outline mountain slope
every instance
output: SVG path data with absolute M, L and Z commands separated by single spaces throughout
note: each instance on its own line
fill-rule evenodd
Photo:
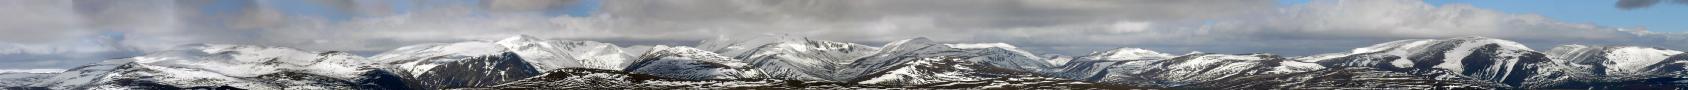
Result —
M 1085 56 L 1074 58 L 1068 58 L 1072 60 L 1057 64 L 1058 68 L 1043 73 L 1047 75 L 1069 78 L 1080 80 L 1095 80 L 1108 75 L 1109 68 L 1122 67 L 1139 67 L 1146 66 L 1155 60 L 1162 60 L 1175 57 L 1175 56 L 1163 53 L 1137 48 L 1123 47 L 1105 51 L 1095 52 Z
M 1250 76 L 1238 78 L 1228 78 L 1178 87 L 1178 88 L 1195 89 L 1237 89 L 1241 88 L 1256 89 L 1507 89 L 1505 85 L 1461 76 L 1448 73 L 1427 73 L 1419 74 L 1398 72 L 1381 70 L 1367 67 L 1345 67 L 1343 68 L 1336 68 L 1314 71 L 1289 74 L 1265 75 Z
M 10 90 L 15 89 L 23 89 L 30 88 L 29 85 L 34 84 L 58 74 L 59 73 L 33 73 L 11 72 L 0 72 L 0 89 L 6 89 Z
M 552 69 L 569 68 L 591 68 L 611 70 L 619 70 L 632 63 L 630 55 L 626 55 L 624 51 L 620 47 L 613 44 L 589 41 L 544 40 L 530 36 L 523 35 L 503 39 L 495 42 L 494 43 L 506 48 L 520 57 L 526 62 L 531 64 L 537 68 L 542 72 Z
M 980 81 L 952 82 L 917 85 L 881 85 L 826 82 L 813 82 L 798 80 L 756 79 L 722 80 L 693 80 L 669 78 L 642 74 L 637 74 L 612 70 L 605 70 L 578 68 L 566 68 L 553 71 L 543 75 L 497 86 L 489 89 L 773 89 L 777 90 L 800 89 L 821 89 L 825 90 L 836 89 L 1130 89 L 1136 87 L 1126 87 L 1087 83 L 1070 80 L 1064 80 L 1057 78 L 1003 78 Z
M 612 70 L 620 70 L 631 64 L 630 56 L 623 52 L 621 47 L 612 44 L 589 41 L 546 40 L 523 35 L 506 38 L 496 41 L 471 41 L 451 43 L 437 43 L 406 46 L 377 55 L 373 58 L 396 74 L 404 75 L 408 82 L 418 85 L 417 88 L 428 89 L 478 87 L 484 87 L 533 76 L 552 69 L 569 68 L 588 68 Z
M 622 70 L 636 74 L 646 74 L 670 78 L 693 80 L 743 79 L 756 78 L 761 78 L 761 72 L 756 69 L 748 67 L 748 64 L 741 60 L 726 57 L 710 52 L 694 48 L 681 46 L 679 47 L 657 46 L 651 49 L 648 53 L 639 57 L 639 60 L 627 68 Z
M 970 81 L 983 81 L 996 78 L 1030 78 L 1043 77 L 1032 73 L 1051 66 L 1041 58 L 1008 45 L 999 43 L 987 44 L 938 44 L 924 38 L 916 38 L 889 43 L 885 46 L 878 53 L 861 58 L 852 63 L 849 67 L 840 71 L 838 75 L 852 76 L 845 80 L 861 84 L 898 85 L 914 85 L 947 82 Z
M 764 87 L 786 85 L 783 81 L 775 80 L 758 80 L 754 79 L 736 80 L 700 80 L 678 79 L 642 74 L 637 74 L 615 70 L 588 69 L 582 68 L 566 68 L 552 71 L 542 75 L 496 86 L 494 88 L 509 89 L 718 89 L 737 88 Z
M 403 89 L 403 87 L 383 87 L 387 86 L 404 86 L 404 83 L 388 82 L 373 82 L 381 75 L 369 73 L 380 71 L 364 62 L 362 57 L 340 52 L 317 52 L 278 47 L 235 45 L 203 44 L 179 47 L 173 50 L 129 58 L 112 60 L 96 64 L 75 68 L 31 86 L 55 89 L 95 89 L 140 88 L 168 89 L 181 88 L 230 88 L 267 90 L 280 89 Z
M 1609 88 L 1613 89 L 1622 88 L 1653 87 L 1677 87 L 1688 85 L 1688 82 L 1668 81 L 1672 79 L 1681 80 L 1688 80 L 1688 76 L 1683 75 L 1684 70 L 1683 63 L 1688 63 L 1688 55 L 1680 51 L 1643 47 L 1629 46 L 1600 46 L 1578 45 L 1565 45 L 1557 47 L 1547 53 L 1553 57 L 1553 62 L 1559 68 L 1551 68 L 1543 71 L 1551 74 L 1538 75 L 1535 79 L 1541 79 L 1532 86 L 1550 88 Z
M 1458 37 L 1460 38 L 1439 39 L 1402 40 L 1379 44 L 1363 48 L 1358 48 L 1341 56 L 1327 59 L 1310 59 L 1311 62 L 1316 62 L 1329 67 L 1371 67 L 1384 70 L 1401 72 L 1416 73 L 1432 72 L 1439 70 L 1445 70 L 1478 79 L 1501 83 L 1510 86 L 1522 86 L 1527 84 L 1526 79 L 1541 73 L 1540 68 L 1552 68 L 1552 64 L 1548 63 L 1549 59 L 1545 54 L 1535 52 L 1520 44 L 1510 41 L 1480 37 Z
M 1085 59 L 1096 60 L 1121 61 L 1124 60 L 1155 60 L 1172 58 L 1177 56 L 1164 53 L 1162 53 L 1145 49 L 1137 48 L 1122 47 L 1114 49 L 1101 52 L 1095 52 L 1088 55 L 1084 57 Z
M 93 64 L 85 65 L 69 69 L 56 75 L 51 76 L 40 82 L 28 85 L 28 87 L 34 87 L 54 89 L 73 89 L 84 88 L 91 84 L 95 84 L 95 81 L 105 80 L 104 76 L 110 75 L 113 69 L 114 71 L 119 66 L 133 62 L 133 60 L 125 59 L 117 59 L 113 60 L 108 60 Z
M 541 74 L 538 69 L 517 55 L 496 44 L 476 41 L 478 42 L 440 43 L 406 46 L 375 56 L 374 59 L 384 65 L 396 74 L 401 75 L 412 88 L 421 89 L 440 89 L 451 88 L 484 87 L 537 75 Z
M 1217 79 L 1233 78 L 1246 76 L 1267 74 L 1287 71 L 1274 71 L 1274 67 L 1280 67 L 1284 59 L 1275 55 L 1265 54 L 1246 54 L 1242 55 L 1220 54 L 1211 54 L 1199 53 L 1163 60 L 1142 60 L 1129 62 L 1115 66 L 1111 66 L 1098 75 L 1094 75 L 1083 79 L 1100 83 L 1120 84 L 1147 87 L 1171 87 L 1209 81 Z
M 730 57 L 743 60 L 750 64 L 750 67 L 763 71 L 769 78 L 778 79 L 817 81 L 837 81 L 834 77 L 841 77 L 833 74 L 837 70 L 849 64 L 857 58 L 874 53 L 878 48 L 859 44 L 840 42 L 816 40 L 794 37 L 773 37 L 771 38 L 758 38 L 746 40 L 733 40 L 723 39 L 704 41 L 699 48 L 717 53 Z
M 1632 76 L 1642 76 L 1662 74 L 1667 74 L 1680 71 L 1672 71 L 1668 68 L 1656 66 L 1663 64 L 1667 64 L 1682 60 L 1668 60 L 1667 58 L 1678 55 L 1683 54 L 1683 51 L 1668 50 L 1653 48 L 1626 46 L 1597 46 L 1575 45 L 1564 45 L 1551 50 L 1547 54 L 1553 57 L 1556 62 L 1566 62 L 1586 71 L 1580 71 L 1589 74 L 1603 76 L 1623 77 Z

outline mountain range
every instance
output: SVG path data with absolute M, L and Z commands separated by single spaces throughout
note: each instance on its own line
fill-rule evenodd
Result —
M 775 36 L 739 40 L 729 39 L 706 40 L 695 46 L 673 46 L 625 47 L 603 42 L 544 39 L 527 36 L 515 36 L 506 39 L 410 45 L 368 57 L 335 51 L 317 51 L 269 46 L 214 44 L 185 45 L 166 51 L 90 64 L 57 73 L 0 73 L 0 87 L 7 89 L 247 89 L 270 90 L 299 89 L 365 89 L 394 90 L 417 89 L 427 90 L 448 89 L 810 89 L 1168 89 L 1688 89 L 1688 55 L 1681 51 L 1638 46 L 1564 45 L 1544 52 L 1533 50 L 1514 41 L 1481 37 L 1400 40 L 1356 48 L 1350 51 L 1304 56 L 1283 56 L 1266 53 L 1229 54 L 1196 52 L 1179 55 L 1126 47 L 1095 52 L 1088 55 L 1072 56 L 1032 53 L 1005 43 L 940 43 L 924 38 L 905 39 L 877 46 L 785 36 Z

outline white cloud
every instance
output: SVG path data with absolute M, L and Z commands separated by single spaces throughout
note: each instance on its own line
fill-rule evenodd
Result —
M 1523 38 L 1593 39 L 1621 39 L 1621 33 L 1607 28 L 1599 28 L 1592 25 L 1568 23 L 1551 20 L 1541 16 L 1529 14 L 1512 14 L 1478 8 L 1462 4 L 1451 4 L 1439 6 L 1433 6 L 1419 1 L 1397 0 L 1347 0 L 1345 1 L 1331 1 L 1313 2 L 1307 5 L 1291 7 L 1269 15 L 1261 19 L 1224 22 L 1238 24 L 1218 24 L 1219 30 L 1286 32 L 1290 34 L 1353 37 L 1412 38 L 1424 38 L 1470 36 L 1510 37 Z
M 89 34 L 89 32 L 85 31 L 80 24 L 82 23 L 76 12 L 74 12 L 70 1 L 60 0 L 11 0 L 7 1 L 0 1 L 0 12 L 5 12 L 8 14 L 0 14 L 0 25 L 0 40 L 12 42 L 20 42 L 37 43 L 54 41 L 81 35 Z
M 56 73 L 65 71 L 65 69 L 0 69 L 0 73 Z

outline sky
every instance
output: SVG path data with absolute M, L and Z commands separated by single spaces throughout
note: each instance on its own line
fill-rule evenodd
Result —
M 601 41 L 625 46 L 648 45 L 675 45 L 690 46 L 702 40 L 754 38 L 786 35 L 876 45 L 891 41 L 921 37 L 949 43 L 1008 43 L 1035 53 L 1077 55 L 1123 47 L 1143 48 L 1174 54 L 1193 52 L 1224 53 L 1271 53 L 1290 56 L 1345 52 L 1351 49 L 1394 40 L 1478 36 L 1518 41 L 1540 52 L 1564 44 L 1645 46 L 1688 51 L 1688 16 L 1688 0 L 1318 0 L 929 0 L 498 0 L 478 1 L 456 0 L 0 0 L 0 20 L 0 63 L 0 69 L 63 69 L 110 59 L 130 57 L 188 44 L 209 43 L 278 46 L 325 51 L 344 51 L 370 55 L 408 45 L 496 39 L 521 35 L 555 39 Z

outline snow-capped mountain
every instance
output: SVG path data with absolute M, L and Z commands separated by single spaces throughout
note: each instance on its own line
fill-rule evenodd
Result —
M 1121 84 L 1148 87 L 1170 87 L 1209 81 L 1218 79 L 1239 77 L 1253 75 L 1259 75 L 1268 73 L 1272 67 L 1277 67 L 1282 60 L 1284 59 L 1275 55 L 1265 54 L 1242 54 L 1238 55 L 1228 54 L 1212 54 L 1203 53 L 1199 54 L 1193 54 L 1165 60 L 1146 60 L 1126 63 L 1138 63 L 1136 64 L 1125 64 L 1108 68 L 1103 75 L 1093 76 L 1087 80 L 1103 83 Z
M 59 73 L 33 73 L 11 72 L 0 72 L 0 89 L 6 89 L 10 90 L 21 89 L 26 89 L 30 84 L 34 84 L 58 74 Z
M 63 69 L 11 69 L 9 70 L 0 70 L 0 89 L 9 90 L 13 90 L 32 89 L 31 84 L 39 83 L 46 79 L 63 72 Z M 36 87 L 38 88 L 33 89 L 46 89 Z
M 506 38 L 496 41 L 473 41 L 450 43 L 439 43 L 415 45 L 403 47 L 377 55 L 371 58 L 388 67 L 393 73 L 404 75 L 416 87 L 422 89 L 433 89 L 479 87 L 485 87 L 541 74 L 546 71 L 553 69 L 568 68 L 591 68 L 598 69 L 619 70 L 632 63 L 618 45 L 589 41 L 546 40 L 524 35 Z
M 1668 60 L 1673 56 L 1677 56 L 1684 53 L 1680 51 L 1652 48 L 1629 46 L 1599 46 L 1577 45 L 1567 45 L 1556 47 L 1547 53 L 1557 62 L 1560 61 L 1567 62 L 1579 68 L 1578 70 L 1590 70 L 1588 71 L 1581 71 L 1589 74 L 1603 76 L 1622 77 L 1645 76 L 1663 74 L 1672 74 L 1680 71 L 1668 71 L 1678 67 L 1661 67 L 1657 65 L 1667 65 L 1671 63 L 1682 62 L 1688 62 L 1688 60 Z
M 692 80 L 715 80 L 761 78 L 761 71 L 750 67 L 745 61 L 730 58 L 711 52 L 689 47 L 679 46 L 675 47 L 663 46 L 657 46 L 652 48 L 649 52 L 639 57 L 635 63 L 622 70 L 636 74 L 647 74 L 662 77 Z
M 1053 66 L 1058 66 L 1056 67 L 1062 66 L 1069 62 L 1073 61 L 1077 57 L 1063 55 L 1055 54 L 1045 54 L 1040 56 L 1045 56 L 1045 61 L 1049 63 Z
M 113 60 L 109 60 L 87 65 L 85 65 L 69 69 L 56 75 L 50 76 L 44 80 L 40 80 L 39 82 L 25 86 L 25 87 L 55 89 L 69 89 L 86 88 L 86 86 L 93 84 L 97 80 L 104 80 L 105 75 L 111 74 L 112 71 L 117 69 L 118 66 L 127 64 L 132 62 L 134 60 L 122 59 L 117 59 Z
M 632 64 L 630 55 L 626 55 L 622 48 L 613 44 L 590 41 L 545 40 L 529 36 L 523 35 L 504 39 L 494 42 L 497 44 L 506 48 L 510 51 L 523 58 L 524 62 L 528 62 L 543 72 L 553 69 L 568 68 L 590 68 L 612 70 L 617 70 L 625 68 L 625 66 Z
M 986 80 L 949 82 L 919 85 L 885 85 L 865 84 L 843 83 L 826 81 L 814 82 L 799 80 L 760 79 L 716 80 L 700 80 L 678 79 L 642 74 L 635 74 L 621 71 L 578 68 L 564 68 L 542 75 L 485 89 L 556 89 L 560 88 L 569 89 L 772 89 L 781 90 L 798 89 L 809 90 L 818 89 L 825 90 L 848 89 L 1124 89 L 1136 87 L 1115 86 L 1102 84 L 1096 84 L 1058 78 L 1032 77 L 998 78 Z
M 527 62 L 521 57 L 501 46 L 490 42 L 477 42 L 440 43 L 417 45 L 403 47 L 372 57 L 377 61 L 388 66 L 391 71 L 404 77 L 413 88 L 422 89 L 435 89 L 481 87 L 490 86 L 505 82 L 512 81 L 541 74 L 538 68 Z
M 1086 56 L 1085 59 L 1096 60 L 1121 61 L 1119 60 L 1156 60 L 1172 58 L 1177 56 L 1169 54 L 1157 52 L 1145 49 L 1137 48 L 1122 47 L 1102 52 L 1096 52 Z
M 1033 77 L 1042 77 L 1032 72 L 1051 67 L 1042 57 L 1038 57 L 1009 45 L 999 43 L 977 44 L 939 44 L 924 38 L 916 38 L 888 43 L 878 53 L 858 59 L 847 68 L 840 71 L 838 75 L 855 76 L 847 80 L 861 84 L 896 85 L 914 85 L 964 81 L 985 81 L 998 78 Z
M 1344 67 L 1289 74 L 1261 75 L 1237 78 L 1227 78 L 1177 87 L 1177 88 L 1200 89 L 1313 89 L 1324 90 L 1373 89 L 1406 89 L 1417 90 L 1432 89 L 1436 90 L 1459 89 L 1503 89 L 1510 88 L 1504 85 L 1448 73 L 1408 73 L 1383 70 L 1367 67 Z
M 790 38 L 765 38 L 742 41 L 718 40 L 705 42 L 701 47 L 714 52 L 708 52 L 686 47 L 657 46 L 650 49 L 650 53 L 640 56 L 642 60 L 625 70 L 633 74 L 645 74 L 660 77 L 687 80 L 722 80 L 767 79 L 795 80 L 813 82 L 838 82 L 877 85 L 918 85 L 955 82 L 988 81 L 995 79 L 1043 77 L 1032 72 L 1051 67 L 1044 59 L 1010 45 L 999 43 L 967 44 L 939 44 L 923 38 L 910 39 L 891 43 L 882 48 L 871 47 L 858 44 Z
M 1162 53 L 1148 50 L 1126 47 L 1122 47 L 1116 49 L 1098 52 L 1094 52 L 1089 55 L 1076 58 L 1063 62 L 1065 63 L 1053 64 L 1059 66 L 1059 67 L 1047 72 L 1042 72 L 1048 75 L 1084 80 L 1094 80 L 1107 75 L 1109 68 L 1117 67 L 1139 67 L 1144 66 L 1153 61 L 1145 61 L 1148 60 L 1161 60 L 1173 57 L 1174 56 Z
M 1317 58 L 1303 59 L 1309 62 L 1315 62 L 1328 67 L 1371 67 L 1383 70 L 1414 73 L 1430 72 L 1440 70 L 1445 70 L 1478 79 L 1501 83 L 1510 86 L 1521 86 L 1526 84 L 1526 79 L 1538 74 L 1541 68 L 1550 68 L 1549 59 L 1545 54 L 1538 53 L 1516 42 L 1482 37 L 1460 37 L 1447 39 L 1431 39 L 1401 40 L 1378 44 L 1367 47 L 1354 49 L 1349 52 L 1341 54 L 1324 54 L 1328 55 L 1340 55 L 1340 57 L 1320 56 L 1325 58 Z
M 1196 52 L 1182 56 L 1174 57 L 1170 55 L 1148 50 L 1133 48 L 1120 48 L 1107 51 L 1097 52 L 1078 60 L 1070 62 L 1055 71 L 1044 73 L 1050 75 L 1101 83 L 1142 87 L 1155 87 L 1166 88 L 1221 79 L 1234 78 L 1259 75 L 1293 73 L 1324 69 L 1324 67 L 1317 64 L 1287 60 L 1276 55 L 1266 54 L 1217 54 Z
M 1688 86 L 1688 82 L 1677 82 L 1687 80 L 1684 74 L 1683 63 L 1688 63 L 1688 55 L 1681 51 L 1635 46 L 1601 46 L 1579 45 L 1566 45 L 1552 48 L 1547 54 L 1552 56 L 1554 67 L 1542 71 L 1549 74 L 1538 75 L 1535 79 L 1541 79 L 1532 87 L 1567 88 L 1597 88 L 1616 89 L 1620 88 L 1653 87 L 1677 87 Z
M 405 86 L 399 82 L 382 82 L 397 78 L 384 78 L 381 71 L 367 63 L 364 58 L 343 52 L 319 52 L 280 47 L 208 44 L 181 46 L 173 50 L 123 59 L 118 59 L 71 69 L 30 86 L 35 87 L 53 89 L 160 89 L 187 88 L 234 88 L 268 90 L 291 89 L 405 89 L 401 87 L 384 87 L 387 86 Z
M 785 81 L 770 79 L 723 80 L 705 80 L 683 79 L 669 78 L 661 76 L 656 76 L 644 74 L 636 74 L 615 70 L 588 69 L 582 68 L 566 68 L 552 71 L 539 76 L 501 85 L 495 86 L 495 88 L 510 89 L 555 89 L 559 88 L 578 89 L 720 89 L 739 88 L 772 87 L 786 85 Z
M 717 53 L 730 57 L 743 60 L 753 68 L 763 71 L 767 78 L 814 81 L 838 81 L 838 76 L 832 73 L 849 64 L 857 58 L 872 54 L 880 48 L 851 43 L 807 39 L 798 37 L 777 36 L 769 38 L 757 38 L 744 40 L 722 39 L 705 41 L 700 44 L 699 48 Z

